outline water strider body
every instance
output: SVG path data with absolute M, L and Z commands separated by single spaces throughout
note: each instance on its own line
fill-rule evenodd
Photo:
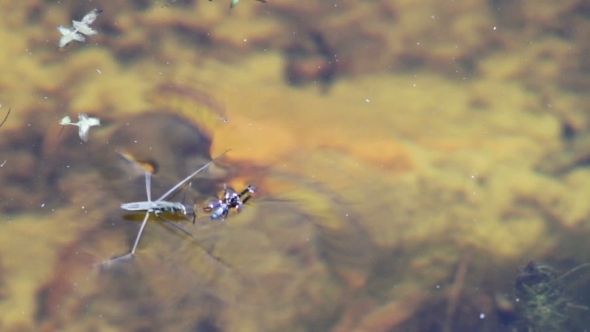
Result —
M 180 214 L 184 216 L 193 216 L 193 220 L 196 215 L 194 208 L 179 202 L 157 201 L 144 201 L 142 202 L 137 202 L 127 203 L 121 204 L 121 208 L 125 210 L 132 211 L 140 211 L 153 212 L 158 218 L 163 213 Z

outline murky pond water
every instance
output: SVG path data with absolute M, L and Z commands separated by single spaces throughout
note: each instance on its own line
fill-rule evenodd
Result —
M 229 11 L 229 1 L 62 2 L 34 0 L 24 2 L 2 1 L 0 38 L 5 50 L 0 60 L 0 117 L 12 110 L 0 133 L 0 331 L 579 331 L 589 325 L 589 263 L 590 172 L 588 168 L 587 43 L 584 32 L 589 22 L 585 3 L 576 1 L 564 4 L 517 1 L 470 1 L 442 3 L 430 1 L 242 1 Z M 142 161 L 154 167 L 150 197 L 158 198 L 179 181 L 230 148 L 172 199 L 202 208 L 226 186 L 239 190 L 252 183 L 258 189 L 241 212 L 213 222 L 200 209 L 194 225 L 190 217 L 172 220 L 195 237 L 185 235 L 162 218 L 150 217 L 133 259 L 108 261 L 131 251 L 144 214 L 121 210 L 121 203 L 147 200 Z M 59 49 L 57 24 L 69 27 L 96 6 L 104 10 L 91 25 L 98 33 Z M 78 128 L 61 128 L 59 119 L 81 113 L 100 118 L 101 126 L 91 126 L 88 143 L 79 139 Z

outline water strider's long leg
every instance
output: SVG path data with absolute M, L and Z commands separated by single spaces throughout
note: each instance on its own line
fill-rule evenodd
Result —
M 147 221 L 149 218 L 149 216 L 150 212 L 146 212 L 146 214 L 136 238 L 133 248 L 130 254 L 133 255 L 134 255 L 135 252 L 138 245 L 143 231 L 147 223 Z
M 231 150 L 232 149 L 229 149 L 224 152 L 212 160 L 210 161 L 194 172 L 178 183 L 168 191 L 155 201 L 162 201 L 164 200 L 171 194 L 189 181 L 201 171 L 206 168 L 212 163 L 216 160 L 218 159 Z
M 150 173 L 146 171 L 145 173 L 146 187 L 147 201 L 150 202 L 151 202 L 151 175 Z
M 141 226 L 135 241 L 133 248 L 130 255 L 134 255 L 136 249 L 139 243 L 142 233 L 149 218 L 149 215 L 150 211 L 148 210 L 144 219 Z M 151 202 L 151 175 L 150 173 L 146 171 L 145 173 L 147 202 Z

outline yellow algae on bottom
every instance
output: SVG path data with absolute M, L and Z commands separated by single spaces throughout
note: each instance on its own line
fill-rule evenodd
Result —
M 586 173 L 570 174 L 565 182 L 535 173 L 535 162 L 549 149 L 557 149 L 561 127 L 556 116 L 538 110 L 545 102 L 527 85 L 515 79 L 521 72 L 512 59 L 492 57 L 479 66 L 483 74 L 461 82 L 425 71 L 393 72 L 355 77 L 340 74 L 326 94 L 318 93 L 318 86 L 294 87 L 286 84 L 284 54 L 271 48 L 259 55 L 234 55 L 221 61 L 205 59 L 210 42 L 198 41 L 209 29 L 189 18 L 190 11 L 165 7 L 152 12 L 137 12 L 138 19 L 122 14 L 119 29 L 127 30 L 142 20 L 156 25 L 147 35 L 166 40 L 153 54 L 122 66 L 113 55 L 122 50 L 110 36 L 96 36 L 97 48 L 87 43 L 43 64 L 31 51 L 31 57 L 7 57 L 17 65 L 7 67 L 1 82 L 18 95 L 12 102 L 42 112 L 82 111 L 105 112 L 116 125 L 126 126 L 121 115 L 149 109 L 181 115 L 181 121 L 203 124 L 213 133 L 213 152 L 233 148 L 221 164 L 245 184 L 249 178 L 260 179 L 261 192 L 242 215 L 227 218 L 207 249 L 237 265 L 236 270 L 257 277 L 258 295 L 239 279 L 224 284 L 216 278 L 218 271 L 205 264 L 210 257 L 193 243 L 150 221 L 129 274 L 114 274 L 95 299 L 87 302 L 72 291 L 63 295 L 70 306 L 57 313 L 78 318 L 104 312 L 108 323 L 139 324 L 160 318 L 141 316 L 145 307 L 166 316 L 159 323 L 175 324 L 180 317 L 197 324 L 195 316 L 228 319 L 232 330 L 287 330 L 303 330 L 311 324 L 331 320 L 343 306 L 340 292 L 382 299 L 381 308 L 363 318 L 360 327 L 393 326 L 392 316 L 404 302 L 381 295 L 390 293 L 383 285 L 408 285 L 410 279 L 429 291 L 440 280 L 448 281 L 462 248 L 477 249 L 483 258 L 496 258 L 502 268 L 531 251 L 541 257 L 556 243 L 548 232 L 554 219 L 569 228 L 585 222 L 588 214 Z M 2 272 L 8 296 L 0 302 L 4 328 L 33 328 L 39 290 L 52 280 L 59 284 L 65 247 L 81 248 L 89 237 L 96 255 L 121 254 L 129 250 L 137 230 L 137 223 L 126 224 L 118 208 L 123 198 L 146 199 L 143 180 L 125 176 L 116 184 L 97 177 L 77 189 L 63 176 L 60 187 L 72 209 L 91 206 L 101 217 L 60 212 L 51 215 L 18 217 L 5 225 L 0 240 Z M 171 171 L 153 181 L 155 191 L 162 188 L 163 177 L 177 178 L 193 154 L 164 146 L 159 138 L 169 141 L 173 130 L 148 141 L 159 122 L 131 141 Z M 56 175 L 91 172 L 112 166 L 112 157 L 105 157 L 97 167 L 96 159 L 68 156 L 68 169 L 52 168 Z M 229 19 L 213 30 L 213 44 L 236 23 L 203 2 L 197 15 L 215 10 L 214 20 Z M 239 316 L 241 301 L 232 302 L 231 294 L 240 299 L 257 295 L 268 307 L 252 305 L 251 316 Z M 117 140 L 97 140 L 86 148 L 95 156 L 101 154 L 97 145 L 116 150 Z M 205 171 L 200 181 L 213 189 L 223 181 L 238 183 L 235 179 L 208 178 Z M 422 309 L 422 296 L 417 296 L 403 319 Z M 65 139 L 51 146 L 57 155 L 72 148 Z M 51 92 L 49 104 L 33 95 L 31 91 Z M 271 5 L 239 7 L 253 12 L 272 9 Z M 201 32 L 202 36 L 179 48 L 187 35 Z M 139 31 L 127 45 L 142 47 Z M 486 267 L 474 258 L 472 267 L 476 274 Z M 105 194 L 87 189 L 95 185 L 109 187 Z M 221 309 L 212 314 L 208 305 L 219 300 Z M 269 38 L 275 35 L 272 29 L 256 24 Z M 227 40 L 227 44 L 241 44 L 239 33 Z M 209 89 L 193 88 L 200 78 Z M 259 47 L 252 43 L 242 43 L 244 50 Z M 506 67 L 493 74 L 492 63 Z M 79 308 L 86 304 L 95 305 L 87 313 Z M 54 133 L 38 132 L 39 140 Z M 30 163 L 43 159 L 31 154 Z M 66 278 L 78 275 L 68 269 Z M 86 162 L 78 170 L 76 162 Z M 104 198 L 119 195 L 115 201 Z
M 281 123 L 262 119 L 256 119 L 248 118 L 238 114 L 235 115 L 229 114 L 227 123 L 222 123 L 218 121 L 219 125 L 215 133 L 214 145 L 213 149 L 219 151 L 228 148 L 233 149 L 230 153 L 232 159 L 242 160 L 261 165 L 276 165 L 284 162 L 288 153 L 301 148 L 296 133 L 292 132 L 288 127 Z
M 2 255 L 0 261 L 7 294 L 7 298 L 0 302 L 0 310 L 2 314 L 2 326 L 7 329 L 26 326 L 33 327 L 36 313 L 38 309 L 38 294 L 41 286 L 48 282 L 54 275 L 62 246 L 76 239 L 79 235 L 84 226 L 76 227 L 70 221 L 78 219 L 74 213 L 58 213 L 54 218 L 40 222 L 39 216 L 25 215 L 12 219 L 10 223 L 3 223 L 3 230 L 0 235 L 0 251 Z
M 493 255 L 494 261 L 502 259 L 522 259 L 524 253 L 544 253 L 548 249 L 554 246 L 554 241 L 548 236 L 546 222 L 539 218 L 532 218 L 530 219 L 521 219 L 504 221 L 498 220 L 477 220 L 469 221 L 468 229 L 471 230 L 465 235 L 464 244 L 484 251 Z
M 590 225 L 588 221 L 588 216 L 590 216 L 590 172 L 585 169 L 580 169 L 572 172 L 565 178 L 566 194 L 562 196 L 562 198 L 555 214 L 559 219 L 560 223 L 567 228 L 574 229 L 575 227 L 584 225 L 586 227 Z

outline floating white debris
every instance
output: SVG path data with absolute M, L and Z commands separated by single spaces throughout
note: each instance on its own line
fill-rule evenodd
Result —
M 99 14 L 103 11 L 95 8 L 89 12 L 83 17 L 81 21 L 72 21 L 73 27 L 71 28 L 66 28 L 62 26 L 58 26 L 57 29 L 61 32 L 62 36 L 59 43 L 59 47 L 63 47 L 69 43 L 73 40 L 81 42 L 85 42 L 85 37 L 82 35 L 96 35 L 97 31 L 91 28 L 89 25 L 92 24 Z
M 239 0 L 232 0 L 230 5 L 230 9 L 235 7 L 238 4 Z M 266 0 L 255 0 L 263 3 L 266 3 Z
M 82 140 L 86 142 L 88 139 L 88 135 L 90 127 L 95 126 L 100 126 L 100 119 L 88 117 L 85 113 L 79 113 L 78 117 L 80 122 L 75 123 L 71 122 L 71 120 L 69 116 L 62 118 L 59 123 L 61 125 L 74 125 L 79 127 L 79 135 Z
M 66 116 L 60 120 L 59 124 L 62 125 L 66 125 L 71 124 L 71 120 L 69 116 Z

